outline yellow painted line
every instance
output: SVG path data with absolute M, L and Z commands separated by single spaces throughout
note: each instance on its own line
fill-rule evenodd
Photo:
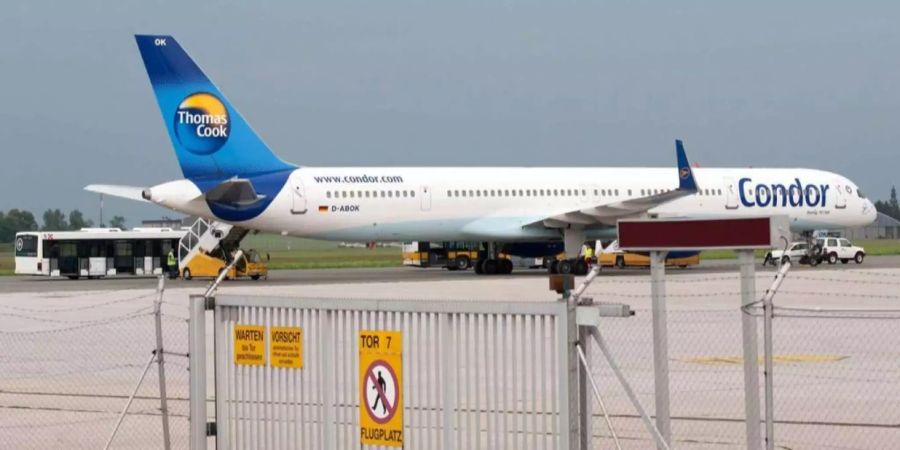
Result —
M 785 355 L 776 355 L 772 358 L 774 363 L 783 364 L 808 363 L 837 362 L 849 358 L 848 356 L 842 355 L 814 354 L 787 354 Z M 695 364 L 712 365 L 738 365 L 743 364 L 743 358 L 734 356 L 709 356 L 705 357 L 681 358 L 675 358 L 676 361 Z M 763 358 L 759 358 L 759 363 L 763 364 Z

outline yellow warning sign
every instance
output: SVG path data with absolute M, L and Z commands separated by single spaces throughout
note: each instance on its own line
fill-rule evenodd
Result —
M 402 447 L 404 427 L 403 421 L 402 382 L 402 333 L 398 331 L 359 331 L 360 409 L 361 443 L 365 445 L 378 445 Z
M 296 327 L 270 327 L 270 363 L 272 367 L 281 368 L 289 368 L 300 369 L 303 365 L 303 332 L 302 328 Z
M 265 365 L 265 326 L 241 325 L 235 325 L 234 330 L 234 364 L 239 365 Z

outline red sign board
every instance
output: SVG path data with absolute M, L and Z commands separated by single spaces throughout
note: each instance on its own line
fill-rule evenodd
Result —
M 618 222 L 618 233 L 619 247 L 625 250 L 642 251 L 665 250 L 741 249 L 766 249 L 782 245 L 781 236 L 791 239 L 786 217 L 761 217 L 754 218 L 688 220 L 668 219 L 624 220 Z

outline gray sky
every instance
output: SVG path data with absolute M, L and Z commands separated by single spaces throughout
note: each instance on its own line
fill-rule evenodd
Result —
M 96 221 L 97 197 L 80 189 L 90 183 L 149 185 L 181 177 L 132 34 L 173 34 L 273 149 L 286 160 L 303 165 L 393 165 L 674 166 L 673 139 L 684 138 L 690 159 L 704 166 L 800 166 L 837 171 L 859 183 L 874 198 L 885 198 L 900 169 L 900 2 L 761 1 L 757 2 L 598 2 L 384 1 L 256 2 L 70 1 L 15 0 L 4 3 L 0 17 L 0 210 L 23 206 L 39 216 L 45 208 L 80 208 Z M 132 226 L 140 219 L 174 214 L 161 208 L 107 199 L 106 215 L 124 214 Z

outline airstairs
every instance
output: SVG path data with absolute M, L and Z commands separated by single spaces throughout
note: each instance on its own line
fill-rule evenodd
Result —
M 209 253 L 221 246 L 228 247 L 236 247 L 249 230 L 221 222 L 198 218 L 191 226 L 179 243 L 178 256 L 179 268 L 183 268 L 190 260 L 200 252 Z

